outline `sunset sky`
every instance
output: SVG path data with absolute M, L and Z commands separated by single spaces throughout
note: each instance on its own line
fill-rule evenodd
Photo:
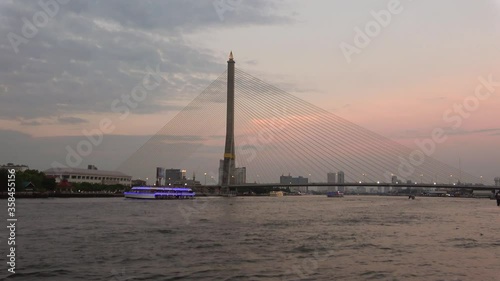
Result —
M 45 10 L 35 1 L 0 1 L 0 128 L 0 164 L 11 162 L 42 170 L 48 169 L 54 161 L 64 162 L 67 146 L 75 146 L 89 132 L 98 129 L 103 119 L 110 120 L 114 128 L 104 136 L 104 142 L 82 161 L 81 168 L 91 163 L 102 169 L 114 170 L 225 70 L 228 53 L 232 50 L 238 68 L 302 99 L 366 128 L 410 147 L 415 147 L 415 141 L 430 138 L 435 128 L 443 128 L 448 140 L 438 145 L 434 158 L 458 167 L 459 157 L 463 170 L 484 178 L 489 184 L 500 172 L 500 0 L 343 1 L 185 0 L 180 1 L 84 0 L 63 1 L 47 8 L 54 13 L 28 36 L 22 32 Z M 123 104 L 122 97 L 141 84 L 148 69 L 161 71 L 161 82 L 125 116 L 115 109 Z M 202 162 L 202 166 L 183 168 L 200 173 L 217 169 L 218 163 Z M 365 34 L 368 25 L 369 41 L 361 47 L 355 43 L 360 31 Z M 454 112 L 465 101 L 470 103 L 465 118 Z M 356 52 L 347 57 L 341 46 L 356 47 Z M 377 16 L 389 14 L 391 19 L 374 25 Z M 477 87 L 486 97 L 473 104 Z

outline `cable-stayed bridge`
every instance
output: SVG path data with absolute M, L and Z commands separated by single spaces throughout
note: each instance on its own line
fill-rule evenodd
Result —
M 230 57 L 227 69 L 157 133 L 120 166 L 119 170 L 132 174 L 138 169 L 154 171 L 156 167 L 210 166 L 208 184 L 205 173 L 204 185 L 215 185 L 228 188 L 240 186 L 254 187 L 277 186 L 292 186 L 275 184 L 281 175 L 309 176 L 309 183 L 299 186 L 395 186 L 396 182 L 411 183 L 415 187 L 495 188 L 482 185 L 482 179 L 431 157 L 438 144 L 428 143 L 423 149 L 412 149 L 351 122 L 267 83 L 235 67 L 234 59 Z M 255 184 L 240 185 L 233 180 L 235 167 L 245 167 L 247 181 Z M 343 182 L 334 184 L 322 182 L 328 173 L 339 173 L 344 175 Z M 220 172 L 218 168 L 221 159 L 223 160 Z

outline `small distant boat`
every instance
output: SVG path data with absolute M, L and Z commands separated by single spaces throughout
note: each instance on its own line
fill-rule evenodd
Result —
M 284 193 L 281 191 L 270 191 L 269 196 L 274 197 L 280 197 L 284 196 Z
M 327 193 L 327 197 L 344 197 L 344 194 L 342 192 L 338 191 L 333 191 L 335 192 L 329 192 Z
M 134 187 L 129 191 L 124 193 L 125 198 L 142 199 L 193 199 L 195 196 L 195 192 L 192 191 L 191 188 L 169 187 Z

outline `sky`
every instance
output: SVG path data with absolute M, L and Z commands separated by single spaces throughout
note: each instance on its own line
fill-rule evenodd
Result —
M 232 50 L 238 68 L 300 98 L 361 126 L 410 147 L 416 147 L 417 142 L 431 138 L 435 129 L 444 129 L 446 141 L 439 143 L 433 157 L 450 165 L 458 166 L 490 183 L 500 172 L 500 31 L 500 0 L 471 1 L 455 0 L 432 1 L 388 0 L 360 1 L 263 1 L 226 0 L 206 1 L 61 0 L 32 1 L 0 1 L 0 163 L 14 162 L 42 170 L 50 168 L 54 161 L 67 165 L 68 146 L 73 149 L 88 135 L 101 131 L 104 137 L 78 163 L 81 168 L 91 163 L 102 169 L 115 170 L 225 70 L 228 53 Z M 201 165 L 182 167 L 199 174 L 217 169 L 218 162 L 206 158 Z M 134 177 L 152 177 L 154 171 L 140 171 Z M 132 93 L 142 96 L 138 100 L 126 102 Z

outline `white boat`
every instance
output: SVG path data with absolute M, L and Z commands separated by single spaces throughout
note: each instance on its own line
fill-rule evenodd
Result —
M 195 196 L 195 192 L 192 191 L 191 188 L 163 187 L 134 187 L 129 191 L 124 193 L 125 198 L 144 199 L 193 199 Z

